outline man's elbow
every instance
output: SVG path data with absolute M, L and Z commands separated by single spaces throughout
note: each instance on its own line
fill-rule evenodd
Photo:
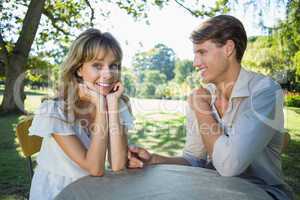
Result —
M 220 175 L 226 177 L 232 177 L 237 176 L 241 174 L 239 170 L 231 169 L 220 169 L 222 170 L 217 170 Z
M 241 174 L 242 174 L 246 167 L 243 166 L 246 166 L 240 163 L 240 162 L 236 160 L 235 163 L 230 162 L 226 163 L 226 162 L 219 166 L 215 166 L 215 167 L 217 171 L 221 176 L 228 177 L 232 177 L 237 176 Z

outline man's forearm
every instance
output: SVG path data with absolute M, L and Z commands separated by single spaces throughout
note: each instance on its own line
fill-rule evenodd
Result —
M 150 164 L 168 164 L 185 165 L 191 165 L 182 157 L 169 157 L 156 154 L 152 154 L 152 156 L 149 162 L 147 163 Z
M 223 133 L 223 131 L 219 123 L 215 120 L 211 114 L 202 114 L 196 113 L 196 116 L 199 123 L 199 127 L 201 135 L 202 140 L 205 147 L 210 157 L 212 157 L 213 149 L 214 149 L 214 145 L 216 141 Z

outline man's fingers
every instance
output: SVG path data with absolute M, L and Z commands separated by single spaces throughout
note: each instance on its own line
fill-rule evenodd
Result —
M 145 160 L 149 160 L 150 159 L 150 155 L 146 150 L 142 149 L 140 149 L 139 153 L 138 151 L 138 156 L 143 159 Z
M 131 168 L 142 168 L 144 165 L 144 163 L 135 157 L 131 157 L 129 160 L 129 164 L 128 167 Z

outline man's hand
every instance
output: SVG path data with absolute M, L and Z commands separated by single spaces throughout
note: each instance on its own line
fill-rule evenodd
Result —
M 211 105 L 210 107 L 211 101 L 211 95 L 209 91 L 207 89 L 203 88 L 196 88 L 198 89 L 194 89 L 188 98 L 188 100 L 187 100 L 189 105 L 194 112 L 198 114 L 211 114 Z
M 150 163 L 152 158 L 152 156 L 146 149 L 139 147 L 133 146 L 129 146 L 128 149 L 128 168 L 143 168 L 145 165 Z

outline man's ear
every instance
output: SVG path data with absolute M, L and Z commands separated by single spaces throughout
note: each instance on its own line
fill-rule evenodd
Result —
M 228 58 L 229 57 L 235 52 L 235 44 L 233 40 L 227 40 L 225 46 L 225 54 Z

